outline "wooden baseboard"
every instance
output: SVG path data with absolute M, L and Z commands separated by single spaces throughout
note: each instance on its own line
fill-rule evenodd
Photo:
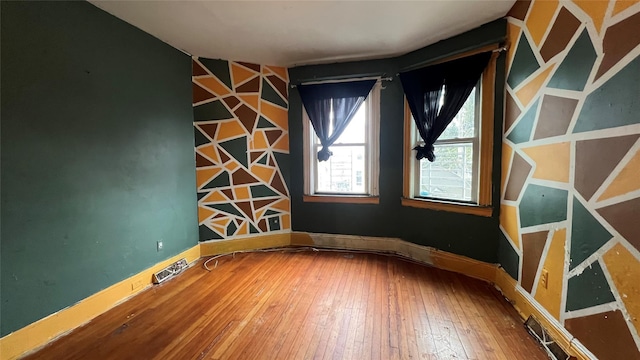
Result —
M 361 250 L 387 252 L 395 252 L 397 244 L 396 238 L 368 237 L 349 235 L 310 233 L 294 232 L 291 236 L 291 246 L 315 246 L 329 248 L 351 250 Z
M 285 233 L 269 234 L 236 239 L 218 240 L 204 242 L 200 243 L 200 257 L 209 256 L 234 252 L 239 251 L 244 251 L 269 248 L 290 246 L 291 242 L 291 235 L 290 231 Z
M 545 310 L 523 289 L 519 286 L 515 280 L 502 269 L 496 270 L 495 285 L 501 292 L 511 303 L 523 319 L 526 319 L 532 315 L 539 321 L 542 326 L 562 349 L 570 355 L 582 360 L 586 360 L 595 359 L 595 357 L 555 319 Z
M 90 296 L 73 305 L 48 316 L 7 335 L 0 339 L 0 359 L 5 360 L 14 359 L 31 352 L 64 335 L 145 289 L 152 285 L 152 274 L 164 268 L 170 264 L 182 258 L 186 258 L 188 264 L 200 259 L 200 246 L 199 244 L 179 254 L 161 262 Z
M 452 271 L 493 283 L 496 275 L 497 265 L 487 263 L 462 256 L 438 250 L 434 248 L 415 244 L 396 238 L 369 237 L 331 234 L 317 234 L 294 232 L 291 236 L 291 246 L 314 246 L 340 249 L 374 251 L 394 254 L 443 269 Z
M 439 268 L 448 270 L 474 278 L 486 281 L 491 283 L 495 282 L 496 273 L 498 269 L 497 265 L 480 261 L 459 255 L 435 249 L 431 249 L 431 255 L 434 266 Z

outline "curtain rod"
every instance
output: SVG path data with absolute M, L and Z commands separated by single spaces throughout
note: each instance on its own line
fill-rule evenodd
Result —
M 509 45 L 504 45 L 490 50 L 485 48 L 492 46 L 497 46 L 495 45 L 488 45 L 490 46 L 480 48 L 475 50 L 472 50 L 454 55 L 433 60 L 433 61 L 420 64 L 413 65 L 400 70 L 401 71 L 395 75 L 399 76 L 400 72 L 405 72 L 415 70 L 426 67 L 439 64 L 446 62 L 453 61 L 462 58 L 486 52 L 499 53 L 505 51 L 509 49 Z
M 290 83 L 290 87 L 293 88 L 297 87 L 299 85 L 307 85 L 327 83 L 336 83 L 352 81 L 377 79 L 379 81 L 393 81 L 394 78 L 391 76 L 385 77 L 386 73 L 378 76 L 349 77 L 336 77 L 332 78 L 330 77 L 323 79 L 314 80 L 297 82 L 298 83 Z M 436 61 L 422 65 L 422 64 L 416 67 L 408 67 L 401 72 L 412 70 L 419 68 L 428 66 L 447 61 L 451 61 L 455 60 L 456 56 L 454 54 L 454 58 L 450 60 L 446 59 L 434 60 Z M 505 45 L 491 50 L 486 50 L 495 53 L 502 52 L 508 50 L 509 46 Z M 473 55 L 477 53 L 475 52 L 464 56 L 460 56 L 460 58 Z M 398 76 L 399 72 L 395 75 Z M 483 51 L 479 51 L 478 53 Z
M 382 77 L 386 74 L 379 76 L 373 76 L 353 78 L 354 77 L 348 78 L 341 78 L 343 79 L 336 78 L 332 79 L 330 78 L 323 80 L 315 80 L 290 84 L 290 87 L 293 88 L 297 87 L 299 85 L 308 85 L 328 83 L 337 83 L 353 81 L 367 80 L 371 80 L 375 79 L 379 81 L 393 81 L 393 77 Z

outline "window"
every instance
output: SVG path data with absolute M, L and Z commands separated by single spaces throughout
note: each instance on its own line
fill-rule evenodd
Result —
M 461 109 L 434 145 L 436 161 L 432 163 L 425 159 L 416 162 L 417 169 L 413 172 L 415 177 L 413 197 L 439 199 L 473 203 L 477 202 L 477 193 L 478 163 L 477 159 L 479 142 L 478 135 L 478 126 L 479 112 L 476 106 L 476 97 L 479 92 L 475 88 Z M 416 130 L 412 125 L 413 135 L 413 147 L 423 142 Z
M 303 117 L 305 173 L 305 201 L 356 202 L 377 203 L 378 187 L 378 165 L 379 151 L 378 147 L 379 131 L 379 84 L 376 84 L 341 135 L 330 148 L 333 154 L 327 161 L 319 162 L 316 155 L 322 146 L 313 129 L 306 113 L 303 108 Z
M 491 216 L 491 181 L 493 138 L 493 124 L 494 116 L 493 109 L 495 60 L 491 60 L 481 79 L 454 119 L 434 144 L 435 162 L 430 162 L 426 159 L 416 161 L 414 147 L 423 143 L 418 133 L 409 109 L 405 104 L 405 156 L 404 166 L 405 177 L 403 205 Z

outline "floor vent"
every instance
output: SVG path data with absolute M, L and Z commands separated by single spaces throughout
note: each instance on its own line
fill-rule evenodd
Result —
M 535 317 L 529 316 L 525 323 L 525 327 L 532 336 L 538 340 L 538 341 L 544 348 L 551 359 L 560 360 L 573 360 L 576 358 L 567 354 L 551 337 Z
M 153 275 L 153 283 L 157 284 L 161 283 L 175 276 L 181 272 L 189 266 L 185 258 L 179 260 Z

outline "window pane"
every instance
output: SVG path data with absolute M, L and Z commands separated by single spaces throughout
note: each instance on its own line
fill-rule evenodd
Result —
M 337 146 L 331 148 L 333 154 L 328 161 L 318 162 L 317 169 L 317 192 L 364 193 L 366 180 L 362 178 L 365 173 L 365 146 Z
M 435 150 L 436 160 L 432 163 L 425 159 L 420 161 L 420 179 L 419 196 L 466 201 L 471 201 L 473 198 L 472 194 L 473 170 L 473 145 L 470 143 L 458 144 L 436 145 Z
M 475 87 L 458 113 L 439 138 L 439 140 L 461 138 L 468 138 L 475 137 L 475 111 L 476 89 Z
M 341 135 L 336 141 L 335 144 L 348 143 L 352 144 L 359 143 L 365 143 L 366 135 L 366 105 L 367 101 L 365 100 L 361 105 L 356 113 L 346 128 Z M 320 144 L 319 139 L 314 135 L 315 140 L 316 144 Z

